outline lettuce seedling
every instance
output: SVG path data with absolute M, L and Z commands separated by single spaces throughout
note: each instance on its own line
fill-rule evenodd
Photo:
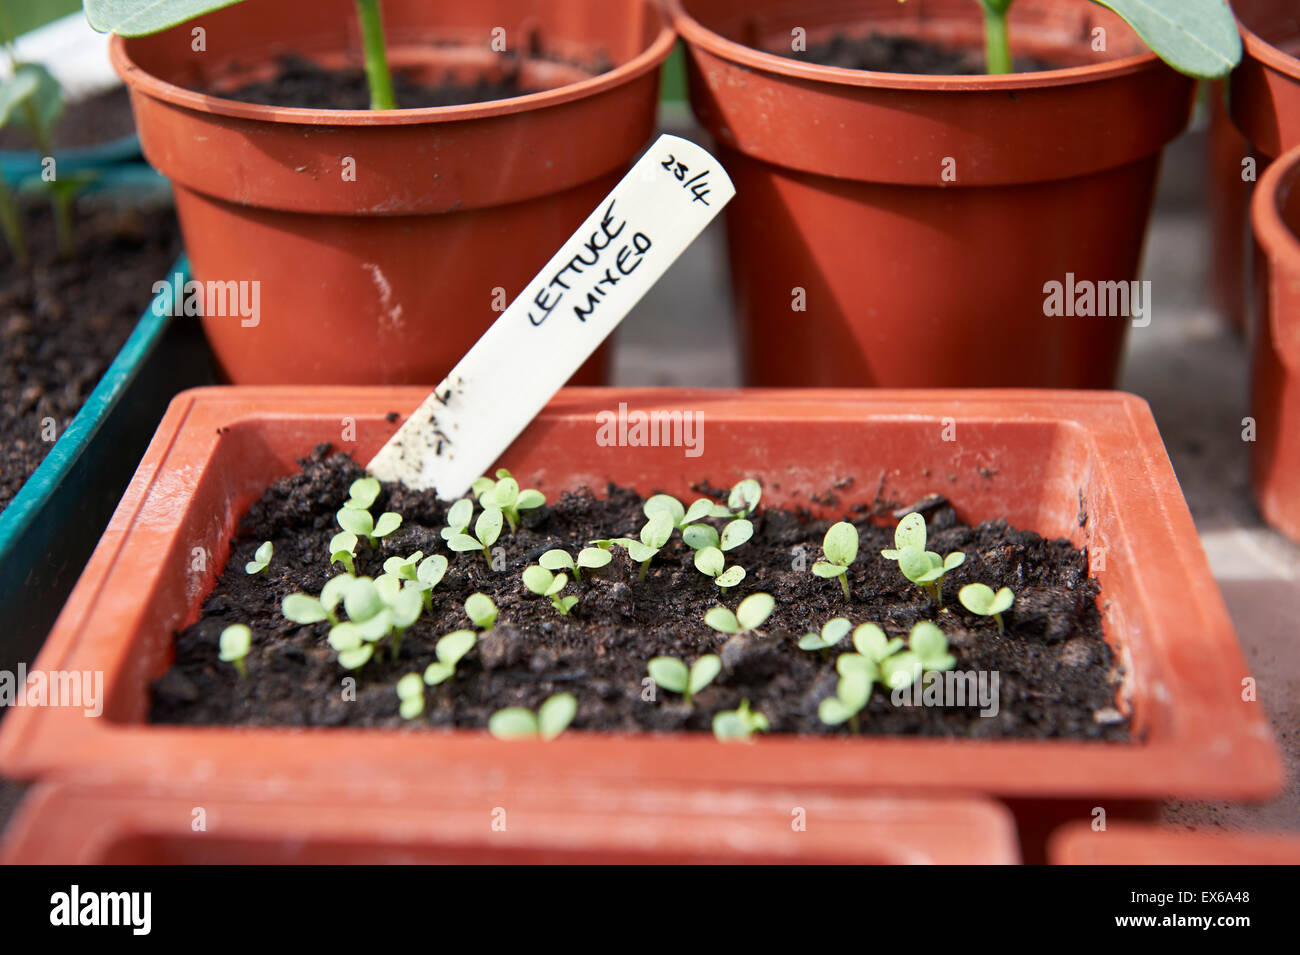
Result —
M 524 569 L 522 576 L 525 587 L 535 594 L 549 598 L 553 606 L 562 616 L 566 616 L 578 601 L 577 595 L 561 597 L 561 593 L 568 582 L 568 576 L 565 572 L 555 573 L 539 565 L 531 565 Z
M 748 699 L 743 699 L 737 710 L 723 711 L 716 713 L 711 724 L 715 737 L 721 742 L 748 741 L 756 732 L 767 732 L 770 728 L 770 722 L 763 714 L 751 711 Z
M 448 545 L 451 550 L 461 552 L 480 550 L 488 564 L 491 565 L 491 547 L 499 538 L 503 524 L 503 512 L 495 507 L 487 507 L 480 514 L 475 523 L 473 536 L 464 529 L 449 539 Z
M 639 540 L 628 538 L 613 539 L 611 543 L 625 548 L 632 560 L 639 564 L 638 579 L 644 581 L 650 563 L 670 538 L 674 527 L 671 516 L 666 510 L 656 510 L 639 533 Z
M 731 513 L 710 499 L 702 497 L 697 499 L 687 508 L 675 497 L 665 494 L 655 494 L 643 504 L 643 512 L 647 518 L 652 518 L 658 513 L 667 513 L 674 529 L 682 530 L 696 521 L 709 517 L 729 517 Z
M 1224 0 L 1094 0 L 1097 4 L 1113 11 L 1128 23 L 1152 51 L 1175 70 L 1201 79 L 1216 79 L 1227 75 L 1241 59 L 1242 49 L 1233 14 Z M 986 69 L 989 74 L 1005 74 L 1013 71 L 1008 25 L 1008 16 L 1014 0 L 977 0 L 984 14 L 985 28 Z
M 489 719 L 489 730 L 496 738 L 509 740 L 537 738 L 548 741 L 557 737 L 569 726 L 577 712 L 577 700 L 571 693 L 560 693 L 549 697 L 535 713 L 523 707 L 510 707 L 495 712 Z
M 508 470 L 503 468 L 496 471 L 497 480 L 485 477 L 478 478 L 471 487 L 483 507 L 495 507 L 502 512 L 512 531 L 517 530 L 521 520 L 520 511 L 535 509 L 545 504 L 545 496 L 536 489 L 521 489 Z
M 724 553 L 718 547 L 708 546 L 696 551 L 694 555 L 694 564 L 697 570 L 712 578 L 717 586 L 724 591 L 740 583 L 746 577 L 746 570 L 737 564 L 726 569 Z
M 454 677 L 456 664 L 475 646 L 478 638 L 473 630 L 458 630 L 441 637 L 435 645 L 436 662 L 430 663 L 424 673 L 423 682 L 431 686 L 440 684 Z
M 963 564 L 965 559 L 964 553 L 955 550 L 944 557 L 935 552 L 926 550 L 927 532 L 924 516 L 916 512 L 903 516 L 895 530 L 895 548 L 881 551 L 881 557 L 898 562 L 901 571 L 907 579 L 930 595 L 942 608 L 942 583 L 947 573 Z
M 453 538 L 465 534 L 472 519 L 474 507 L 472 500 L 465 498 L 457 501 L 448 509 L 446 517 L 447 525 L 441 529 L 440 535 L 444 541 L 450 542 Z
M 247 674 L 244 661 L 251 648 L 251 628 L 241 623 L 227 626 L 222 632 L 219 639 L 219 659 L 223 662 L 233 663 L 241 678 L 246 678 Z
M 683 694 L 683 701 L 687 706 L 691 705 L 693 695 L 708 686 L 722 670 L 721 658 L 713 654 L 706 654 L 697 659 L 688 669 L 685 663 L 675 657 L 657 657 L 650 660 L 647 665 L 647 672 L 656 684 L 665 690 Z
M 384 564 L 385 576 L 391 576 L 401 582 L 404 588 L 408 588 L 420 593 L 424 608 L 429 611 L 432 607 L 431 596 L 433 590 L 444 577 L 449 565 L 448 559 L 442 555 L 433 555 L 426 558 L 421 551 L 417 551 L 408 558 L 397 556 L 388 558 Z
M 847 618 L 837 617 L 829 620 L 822 626 L 820 634 L 811 632 L 806 634 L 799 640 L 798 645 L 800 649 L 811 651 L 827 651 L 839 643 L 851 628 L 851 623 Z
M 240 0 L 83 0 L 86 15 L 91 27 L 100 32 L 114 32 L 127 37 L 153 34 L 230 5 Z M 376 110 L 397 109 L 387 55 L 380 0 L 355 0 L 357 21 L 362 42 L 364 65 L 370 96 L 370 108 Z
M 768 593 L 755 593 L 743 599 L 734 613 L 724 606 L 716 606 L 707 612 L 703 621 L 714 630 L 729 634 L 740 634 L 752 631 L 765 622 L 773 611 L 775 606 L 775 599 Z
M 732 487 L 728 500 L 728 507 L 735 518 L 748 518 L 755 513 L 762 494 L 761 484 L 756 479 L 744 479 Z
M 581 568 L 597 569 L 608 565 L 612 559 L 612 553 L 607 549 L 597 546 L 589 546 L 580 550 L 576 562 L 565 550 L 557 548 L 546 551 L 539 559 L 540 566 L 551 571 L 572 571 L 576 581 L 581 581 Z
M 349 488 L 349 496 L 342 506 L 348 509 L 353 510 L 368 511 L 378 496 L 381 490 L 380 482 L 376 479 L 371 477 L 363 477 L 352 482 Z
M 876 668 L 876 680 L 890 690 L 912 685 L 924 672 L 950 670 L 955 666 L 956 660 L 948 651 L 947 640 L 941 629 L 934 622 L 920 621 L 913 626 L 908 636 L 908 649 L 895 653 L 897 638 L 886 647 L 881 647 L 877 639 L 875 644 Z M 846 669 L 852 665 L 852 661 L 844 661 Z
M 394 512 L 384 512 L 376 521 L 368 511 L 345 507 L 339 510 L 336 516 L 339 524 L 343 529 L 359 538 L 365 538 L 372 547 L 377 546 L 379 539 L 388 536 L 401 526 L 402 517 Z
M 723 551 L 728 551 L 740 546 L 752 538 L 754 531 L 752 522 L 743 518 L 729 521 L 720 535 L 713 526 L 705 524 L 692 524 L 683 528 L 682 533 L 684 542 L 694 550 L 698 551 L 708 547 L 713 547 Z
M 263 572 L 267 569 L 273 556 L 274 549 L 272 541 L 266 541 L 258 547 L 253 560 L 246 563 L 245 568 L 246 574 L 251 575 Z
M 282 613 L 287 619 L 303 625 L 307 625 L 328 620 L 333 625 L 337 625 L 339 621 L 335 612 L 352 581 L 356 579 L 352 574 L 346 573 L 333 578 L 325 584 L 319 598 L 299 593 L 287 595 L 282 601 Z
M 400 702 L 399 707 L 399 712 L 402 718 L 408 720 L 414 719 L 424 711 L 425 706 L 424 685 L 419 673 L 409 673 L 398 680 L 395 689 Z
M 823 547 L 826 560 L 814 563 L 812 570 L 814 574 L 823 578 L 838 578 L 846 601 L 850 601 L 850 589 L 847 577 L 847 570 L 856 558 L 859 546 L 859 535 L 855 526 L 846 522 L 838 522 L 829 528 L 824 538 Z
M 298 614 L 297 622 L 311 622 L 316 613 L 326 613 L 332 622 L 338 619 L 326 605 L 337 600 L 339 592 L 349 620 L 333 623 L 327 640 L 338 653 L 338 662 L 346 669 L 357 669 L 370 660 L 378 642 L 392 634 L 391 658 L 396 660 L 400 653 L 401 640 L 406 630 L 417 621 L 423 608 L 420 592 L 403 588 L 396 578 L 388 574 L 378 580 L 342 575 L 327 584 L 317 609 L 310 606 L 309 599 L 298 599 L 291 608 L 286 597 L 285 615 Z
M 835 696 L 826 698 L 821 701 L 818 708 L 818 718 L 827 725 L 839 725 L 847 721 L 852 732 L 856 733 L 860 731 L 858 715 L 870 698 L 874 679 L 866 670 L 858 668 L 844 668 L 837 683 Z
M 341 563 L 348 575 L 355 575 L 355 555 L 358 539 L 356 535 L 348 531 L 342 531 L 332 536 L 329 546 L 331 567 L 336 563 Z
M 470 619 L 480 630 L 489 631 L 493 628 L 499 611 L 492 599 L 483 593 L 475 593 L 466 599 L 464 606 L 465 612 Z
M 965 586 L 959 591 L 959 600 L 966 609 L 980 616 L 992 616 L 997 623 L 999 635 L 1004 633 L 1004 624 L 1001 614 L 1011 607 L 1015 598 L 1014 592 L 1009 587 L 1003 587 L 995 593 L 990 587 L 982 583 L 973 583 Z

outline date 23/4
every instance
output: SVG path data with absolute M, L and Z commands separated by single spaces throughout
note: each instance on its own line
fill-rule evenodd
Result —
M 709 202 L 705 197 L 709 194 L 710 190 L 707 179 L 709 173 L 708 169 L 688 178 L 690 171 L 689 167 L 670 154 L 660 165 L 671 172 L 677 181 L 682 183 L 684 189 L 688 189 L 693 195 L 693 202 L 698 201 L 708 206 Z

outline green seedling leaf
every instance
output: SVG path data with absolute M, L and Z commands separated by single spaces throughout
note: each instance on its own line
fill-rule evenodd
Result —
M 245 574 L 253 575 L 265 571 L 273 556 L 274 547 L 272 541 L 266 541 L 258 547 L 253 560 L 245 564 Z
M 683 541 L 693 550 L 697 551 L 707 547 L 719 548 L 720 542 L 720 537 L 716 529 L 709 525 L 703 524 L 693 524 L 684 528 L 682 532 Z
M 334 616 L 323 605 L 322 601 L 305 594 L 296 593 L 285 596 L 282 601 L 282 613 L 287 619 L 298 624 L 307 625 L 327 620 Z
M 849 631 L 851 624 L 848 619 L 841 617 L 829 619 L 822 627 L 820 633 L 807 633 L 800 640 L 798 644 L 800 649 L 815 651 L 825 650 L 838 644 Z
M 523 571 L 522 578 L 525 587 L 535 594 L 546 595 L 555 578 L 554 573 L 544 567 L 537 565 L 530 565 Z
M 823 548 L 828 561 L 843 567 L 850 565 L 856 558 L 859 546 L 859 536 L 855 526 L 846 522 L 838 522 L 829 529 L 824 538 Z
M 0 128 L 8 126 L 12 118 L 15 122 L 24 109 L 23 104 L 37 92 L 38 78 L 32 71 L 20 71 L 0 81 Z
M 665 545 L 671 536 L 674 526 L 671 519 L 666 512 L 661 510 L 652 515 L 647 523 L 642 529 L 639 535 L 642 543 L 648 547 L 657 550 Z
M 447 526 L 441 529 L 440 534 L 444 540 L 449 541 L 465 532 L 468 527 L 473 515 L 473 502 L 469 499 L 460 499 L 449 508 L 447 514 Z
M 713 516 L 716 505 L 711 499 L 702 497 L 695 500 L 685 512 L 682 518 L 675 522 L 677 526 L 682 527 L 704 519 Z
M 251 648 L 251 629 L 245 624 L 235 624 L 227 627 L 222 631 L 219 640 L 219 659 L 223 662 L 232 663 L 242 679 L 247 676 L 244 660 Z
M 725 557 L 720 549 L 713 547 L 707 547 L 695 552 L 693 560 L 696 569 L 708 576 L 716 578 L 725 570 Z
M 720 588 L 724 590 L 730 589 L 743 581 L 746 576 L 746 570 L 742 567 L 738 565 L 733 565 L 715 578 L 715 584 Z
M 374 581 L 367 577 L 358 577 L 351 582 L 344 592 L 344 606 L 350 620 L 355 623 L 360 623 L 374 618 L 384 610 L 386 605 Z
M 342 563 L 349 576 L 355 573 L 354 558 L 358 539 L 356 535 L 349 531 L 343 531 L 333 536 L 329 545 L 331 566 L 336 563 Z
M 1004 587 L 994 593 L 992 589 L 983 583 L 973 583 L 965 586 L 959 591 L 959 600 L 966 609 L 978 615 L 991 616 L 995 619 L 1000 634 L 1004 632 L 1004 625 L 1001 614 L 1010 608 L 1014 602 L 1015 594 L 1009 587 Z
M 1130 24 L 1146 44 L 1171 67 L 1190 76 L 1215 80 L 1226 75 L 1241 61 L 1242 51 L 1240 35 L 1231 10 L 1220 0 L 1093 0 L 1112 10 Z
M 897 560 L 903 551 L 913 549 L 924 551 L 927 538 L 927 530 L 924 518 L 920 513 L 914 512 L 906 515 L 902 518 L 896 528 L 894 537 L 895 543 L 895 548 L 881 551 L 883 557 L 890 560 Z
M 592 569 L 598 569 L 607 565 L 612 561 L 612 555 L 609 551 L 594 547 L 585 547 L 578 553 L 577 568 Z
M 656 494 L 649 498 L 643 505 L 643 513 L 648 519 L 652 519 L 658 514 L 663 513 L 668 515 L 670 530 L 683 524 L 686 513 L 684 505 L 675 497 L 665 494 Z M 663 546 L 661 543 L 653 546 Z
M 364 477 L 354 481 L 349 487 L 349 499 L 343 506 L 354 509 L 369 510 L 379 495 L 381 488 L 380 482 L 373 477 Z
M 438 685 L 454 676 L 456 664 L 474 647 L 478 635 L 472 630 L 458 630 L 443 636 L 435 646 L 435 653 L 438 659 L 427 667 L 423 679 L 427 685 Z
M 751 479 L 745 479 L 733 486 L 728 499 L 728 508 L 735 513 L 736 517 L 743 518 L 751 516 L 756 510 L 762 494 L 761 484 L 757 480 Z
M 16 63 L 11 76 L 18 84 L 18 96 L 10 110 L 6 120 L 20 126 L 31 128 L 33 119 L 37 127 L 35 131 L 47 136 L 62 114 L 65 102 L 61 85 L 43 64 L 36 63 Z
M 570 693 L 559 693 L 548 698 L 538 710 L 538 729 L 542 740 L 551 740 L 559 736 L 571 723 L 577 712 L 577 699 Z
M 419 673 L 409 673 L 398 680 L 395 687 L 396 693 L 400 701 L 399 712 L 403 719 L 413 719 L 422 713 L 425 705 L 424 690 L 424 684 Z
M 753 524 L 747 519 L 738 519 L 730 522 L 724 527 L 721 536 L 721 550 L 727 551 L 740 546 L 752 538 L 754 531 Z
M 509 707 L 493 713 L 489 720 L 488 728 L 490 733 L 499 739 L 508 740 L 535 738 L 539 733 L 538 721 L 535 714 L 523 707 Z
M 417 551 L 406 558 L 395 556 L 387 558 L 383 565 L 384 572 L 403 581 L 417 581 L 418 566 L 423 557 L 423 551 Z
M 540 567 L 550 571 L 557 571 L 574 569 L 574 562 L 571 556 L 565 551 L 561 549 L 552 549 L 543 553 L 539 559 Z
M 417 581 L 425 590 L 432 590 L 441 582 L 448 568 L 449 563 L 446 557 L 441 555 L 434 555 L 423 560 L 420 564 L 416 574 Z
M 484 547 L 491 547 L 499 538 L 503 523 L 503 516 L 501 511 L 495 508 L 489 507 L 482 512 L 475 523 L 475 535 Z
M 690 673 L 686 664 L 677 658 L 669 657 L 657 657 L 650 660 L 647 665 L 647 672 L 657 685 L 666 690 L 677 693 L 685 694 L 689 681 Z
M 206 13 L 232 5 L 240 0 L 84 0 L 85 13 L 92 28 L 101 33 L 113 32 L 125 37 L 140 36 L 158 32 Z
M 904 650 L 881 661 L 879 665 L 881 680 L 886 687 L 892 690 L 908 686 L 915 682 L 922 675 L 923 665 L 920 656 L 911 650 Z
M 374 528 L 371 535 L 374 538 L 382 538 L 388 536 L 398 529 L 401 525 L 402 519 L 400 515 L 394 512 L 384 512 L 374 524 Z
M 722 633 L 735 634 L 740 632 L 740 626 L 735 614 L 730 609 L 720 606 L 716 606 L 705 613 L 704 622 L 713 629 Z
M 775 599 L 768 593 L 755 593 L 745 598 L 738 606 L 736 612 L 736 618 L 741 628 L 745 631 L 754 630 L 767 620 L 775 606 Z
M 874 665 L 900 650 L 904 641 L 900 638 L 888 639 L 882 628 L 873 623 L 865 623 L 855 628 L 852 641 L 855 648 L 860 655 Z
M 726 742 L 747 741 L 751 739 L 754 733 L 767 732 L 770 728 L 770 723 L 763 714 L 751 711 L 748 699 L 744 699 L 736 710 L 722 711 L 715 715 L 712 724 L 714 735 L 719 741 Z
M 918 657 L 923 671 L 946 671 L 956 666 L 956 658 L 948 652 L 948 642 L 942 630 L 934 623 L 927 621 L 920 621 L 913 626 L 908 639 L 909 649 Z
M 474 593 L 465 602 L 464 608 L 471 621 L 483 631 L 492 630 L 499 610 L 489 596 L 481 593 Z
M 344 507 L 338 511 L 336 518 L 341 528 L 359 538 L 363 537 L 367 538 L 371 537 L 375 527 L 373 518 L 368 511 Z

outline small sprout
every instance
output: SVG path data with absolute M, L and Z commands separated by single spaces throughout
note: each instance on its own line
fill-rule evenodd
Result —
M 265 541 L 258 548 L 252 561 L 246 563 L 245 570 L 246 574 L 252 575 L 263 572 L 268 567 L 273 555 L 274 550 L 272 541 Z
M 451 550 L 458 552 L 481 550 L 487 562 L 491 564 L 490 548 L 499 538 L 503 524 L 503 512 L 495 507 L 487 507 L 480 514 L 475 523 L 473 536 L 466 532 L 467 528 L 448 539 L 448 545 Z
M 739 634 L 752 631 L 766 621 L 775 608 L 775 599 L 768 593 L 754 593 L 742 600 L 734 613 L 726 607 L 716 606 L 706 613 L 704 622 L 713 629 L 726 634 Z
M 999 635 L 1004 633 L 1004 624 L 1001 614 L 1011 607 L 1015 598 L 1014 592 L 1009 587 L 1003 587 L 995 593 L 990 587 L 982 583 L 973 583 L 965 586 L 959 591 L 959 600 L 966 609 L 980 616 L 992 616 L 997 623 Z
M 378 540 L 391 534 L 401 526 L 402 517 L 394 512 L 384 512 L 376 521 L 368 511 L 352 508 L 345 506 L 337 512 L 337 519 L 341 528 L 359 538 L 365 538 L 371 546 L 377 545 Z
M 614 539 L 612 543 L 626 548 L 630 557 L 640 565 L 638 579 L 644 581 L 650 563 L 670 538 L 674 527 L 671 515 L 666 511 L 661 509 L 654 512 L 640 532 L 638 540 L 627 538 Z
M 860 654 L 843 654 L 837 661 L 837 668 L 842 675 L 854 670 L 870 676 L 890 690 L 912 685 L 924 672 L 950 670 L 955 666 L 956 660 L 948 651 L 947 641 L 941 629 L 930 621 L 921 621 L 914 625 L 908 637 L 908 649 L 899 651 L 902 642 L 898 637 L 886 642 L 883 632 L 875 627 L 868 639 L 861 642 L 854 640 Z
M 722 551 L 718 547 L 709 546 L 696 551 L 694 557 L 694 566 L 701 572 L 714 579 L 715 584 L 724 591 L 740 583 L 747 576 L 744 568 L 736 564 L 729 568 L 725 568 L 725 558 Z
M 675 657 L 657 657 L 650 660 L 647 665 L 647 672 L 657 685 L 666 690 L 683 694 L 683 701 L 687 706 L 691 705 L 693 695 L 708 686 L 722 670 L 721 658 L 713 654 L 702 655 L 688 670 L 685 663 Z
M 719 533 L 713 526 L 706 524 L 692 524 L 682 530 L 683 541 L 693 550 L 697 551 L 709 547 L 720 548 L 721 540 Z
M 219 659 L 223 662 L 232 663 L 242 679 L 247 677 L 247 673 L 244 661 L 251 648 L 251 629 L 245 624 L 235 624 L 227 627 L 222 631 L 219 640 Z
M 554 608 L 562 615 L 567 615 L 578 601 L 578 596 L 572 595 L 561 598 L 560 594 L 568 582 L 568 575 L 562 572 L 557 574 L 546 568 L 538 565 L 530 565 L 524 570 L 522 577 L 524 585 L 535 594 L 549 598 Z
M 956 666 L 956 658 L 948 652 L 947 638 L 939 626 L 930 621 L 920 621 L 912 627 L 908 641 L 909 648 L 920 660 L 922 672 L 935 671 L 948 671 Z
M 454 538 L 465 533 L 473 516 L 473 502 L 467 498 L 456 501 L 447 511 L 447 526 L 441 529 L 440 534 L 443 540 L 450 542 Z
M 837 617 L 829 620 L 822 626 L 820 634 L 816 633 L 807 633 L 799 641 L 798 645 L 800 649 L 812 651 L 827 651 L 832 647 L 838 644 L 849 631 L 851 627 L 851 623 L 847 618 Z
M 957 551 L 948 554 L 946 558 L 935 552 L 926 550 L 927 533 L 925 521 L 921 514 L 914 512 L 902 517 L 895 531 L 895 548 L 881 551 L 881 556 L 889 560 L 896 560 L 905 577 L 932 597 L 938 606 L 942 607 L 942 583 L 947 573 L 960 566 L 965 560 L 964 553 Z
M 341 531 L 333 536 L 329 544 L 331 568 L 335 563 L 342 563 L 347 574 L 355 576 L 355 568 L 354 559 L 358 539 L 356 535 L 348 531 Z
M 384 573 L 402 580 L 415 581 L 419 562 L 423 557 L 423 551 L 417 551 L 405 559 L 399 556 L 389 557 L 383 564 Z
M 356 579 L 353 575 L 345 573 L 335 577 L 326 583 L 322 590 L 320 598 L 314 598 L 308 595 L 299 593 L 287 595 L 282 602 L 282 613 L 288 620 L 305 625 L 328 620 L 333 626 L 339 623 L 335 611 L 341 602 L 350 582 Z
M 850 591 L 847 575 L 848 568 L 856 558 L 859 545 L 858 531 L 851 523 L 839 522 L 829 528 L 824 538 L 823 547 L 826 560 L 815 563 L 812 569 L 815 575 L 825 578 L 839 578 L 846 602 L 850 600 Z
M 361 628 L 355 623 L 345 622 L 332 627 L 328 639 L 330 646 L 337 651 L 339 665 L 346 669 L 353 670 L 358 669 L 372 658 L 374 646 L 363 637 Z
M 747 542 L 752 538 L 754 531 L 753 524 L 749 520 L 741 518 L 729 522 L 723 529 L 720 539 L 720 550 L 729 551 Z
M 410 720 L 420 715 L 425 709 L 424 684 L 418 673 L 409 673 L 398 680 L 395 689 L 400 702 L 399 709 L 400 714 L 403 719 Z
M 399 657 L 402 635 L 418 619 L 423 607 L 420 591 L 404 587 L 397 577 L 386 574 L 377 579 L 341 575 L 328 582 L 316 607 L 303 594 L 285 597 L 284 610 L 286 616 L 299 622 L 316 622 L 322 612 L 333 624 L 327 640 L 338 653 L 338 662 L 346 669 L 357 669 L 370 660 L 378 642 L 392 634 L 391 656 L 395 660 Z M 340 595 L 349 620 L 339 623 L 334 613 Z
M 846 667 L 841 669 L 835 696 L 823 699 L 818 708 L 818 717 L 825 724 L 833 726 L 848 722 L 853 733 L 859 732 L 858 714 L 869 701 L 873 684 L 873 677 L 865 668 Z
M 560 693 L 551 696 L 543 703 L 536 714 L 523 707 L 511 707 L 497 711 L 489 719 L 489 731 L 498 738 L 508 740 L 538 738 L 549 741 L 560 735 L 572 721 L 577 711 L 577 699 L 570 693 Z
M 486 508 L 493 507 L 502 512 L 512 531 L 518 529 L 520 522 L 520 511 L 534 509 L 542 506 L 545 502 L 544 494 L 535 489 L 520 489 L 518 483 L 506 469 L 497 469 L 497 481 L 484 477 L 477 479 L 472 486 L 472 490 L 477 496 L 481 505 Z
M 378 496 L 382 486 L 377 479 L 370 477 L 364 477 L 354 481 L 349 487 L 349 498 L 343 505 L 346 509 L 368 511 Z
M 410 589 L 420 594 L 423 607 L 427 610 L 432 609 L 432 591 L 443 578 L 449 565 L 447 558 L 441 555 L 435 555 L 425 558 L 421 551 L 417 551 L 409 557 L 405 558 L 398 556 L 388 558 L 383 565 L 386 576 L 399 581 L 404 589 Z
M 722 711 L 714 715 L 712 726 L 715 737 L 721 742 L 740 741 L 748 741 L 755 732 L 767 732 L 770 728 L 770 721 L 761 713 L 751 712 L 748 699 L 744 699 L 736 710 Z
M 597 546 L 590 546 L 582 549 L 579 553 L 576 562 L 565 550 L 557 548 L 546 551 L 539 559 L 540 566 L 551 571 L 572 571 L 575 579 L 581 581 L 581 568 L 597 569 L 608 565 L 612 559 L 612 554 L 608 549 Z
M 481 593 L 475 593 L 465 600 L 464 610 L 476 627 L 484 631 L 488 631 L 492 629 L 498 614 L 498 609 L 490 597 Z
M 688 509 L 675 497 L 665 494 L 656 494 L 647 500 L 643 506 L 643 512 L 647 518 L 652 518 L 658 513 L 667 513 L 674 529 L 683 530 L 696 521 L 709 517 L 727 517 L 731 514 L 707 497 L 695 500 Z
M 736 518 L 748 518 L 754 514 L 761 498 L 762 490 L 761 483 L 754 479 L 744 479 L 732 487 L 728 500 L 728 507 Z
M 423 675 L 423 682 L 431 686 L 440 684 L 454 676 L 457 663 L 473 648 L 477 640 L 476 632 L 469 630 L 458 630 L 441 637 L 435 646 L 437 661 L 429 664 Z

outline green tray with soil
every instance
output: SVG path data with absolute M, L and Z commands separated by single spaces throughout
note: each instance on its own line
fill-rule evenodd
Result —
M 328 577 L 339 512 L 360 470 L 319 450 L 324 443 L 365 462 L 423 396 L 418 388 L 284 388 L 201 389 L 177 397 L 47 645 L 38 670 L 103 670 L 106 708 L 100 720 L 68 707 L 17 707 L 0 733 L 0 768 L 17 778 L 89 778 L 131 785 L 218 780 L 251 793 L 418 793 L 495 779 L 536 786 L 561 778 L 640 787 L 788 787 L 819 791 L 892 787 L 977 790 L 1022 800 L 1108 797 L 1113 805 L 1168 796 L 1262 799 L 1277 789 L 1281 773 L 1266 719 L 1242 694 L 1245 666 L 1148 408 L 1137 398 L 1112 393 L 1014 392 L 563 390 L 500 462 L 547 499 L 482 552 L 445 547 L 447 509 L 428 496 L 391 486 L 356 505 L 403 516 L 397 530 L 382 518 L 351 556 L 356 574 L 402 573 L 389 559 L 441 554 L 449 564 L 392 662 L 390 634 L 358 669 L 343 668 L 328 624 L 295 625 L 278 612 L 286 594 L 317 594 Z M 937 620 L 959 671 L 1000 672 L 999 715 L 980 717 L 971 707 L 895 707 L 879 689 L 857 716 L 861 733 L 820 720 L 821 700 L 838 693 L 837 653 L 799 649 L 800 638 L 835 616 L 875 623 L 920 651 L 913 624 Z M 663 491 L 688 502 L 749 477 L 763 482 L 751 540 L 725 554 L 748 574 L 722 593 L 675 535 L 640 573 L 635 549 L 613 544 L 613 560 L 554 595 L 580 597 L 565 614 L 521 585 L 521 571 L 551 549 L 639 532 L 648 496 Z M 930 548 L 967 555 L 943 583 L 944 610 L 879 553 L 894 544 L 895 515 L 920 501 Z M 421 689 L 423 711 L 401 718 L 396 682 L 438 660 L 437 637 L 474 626 L 462 606 L 470 593 L 490 594 L 498 616 L 445 681 Z M 483 730 L 502 707 L 534 707 L 563 692 L 578 700 L 571 728 L 552 740 L 503 741 Z M 691 661 L 708 652 L 720 657 L 720 673 L 687 707 L 677 694 L 645 683 L 647 661 L 663 654 Z M 847 604 L 839 580 L 814 574 L 828 523 L 851 520 L 863 538 L 855 560 L 846 561 Z M 772 614 L 742 637 L 714 631 L 703 613 L 761 591 L 776 598 Z M 954 594 L 972 581 L 1011 586 L 1017 597 L 1002 622 L 970 614 Z M 770 724 L 747 745 L 716 740 L 711 718 L 744 700 Z M 703 421 L 702 443 L 647 446 L 637 420 Z M 252 650 L 234 668 L 221 635 L 231 623 L 252 624 Z
M 27 231 L 35 267 L 25 271 L 7 257 L 0 282 L 3 317 L 0 321 L 0 447 L 0 609 L 6 624 L 0 642 L 0 671 L 13 671 L 19 662 L 30 664 L 93 548 L 170 398 L 183 388 L 212 382 L 205 346 L 197 329 L 177 326 L 151 304 L 155 282 L 185 268 L 173 265 L 180 253 L 179 234 L 165 192 L 145 183 L 143 188 L 101 192 L 81 204 L 76 220 L 77 256 L 62 262 L 55 253 L 51 219 L 45 206 L 34 210 Z

